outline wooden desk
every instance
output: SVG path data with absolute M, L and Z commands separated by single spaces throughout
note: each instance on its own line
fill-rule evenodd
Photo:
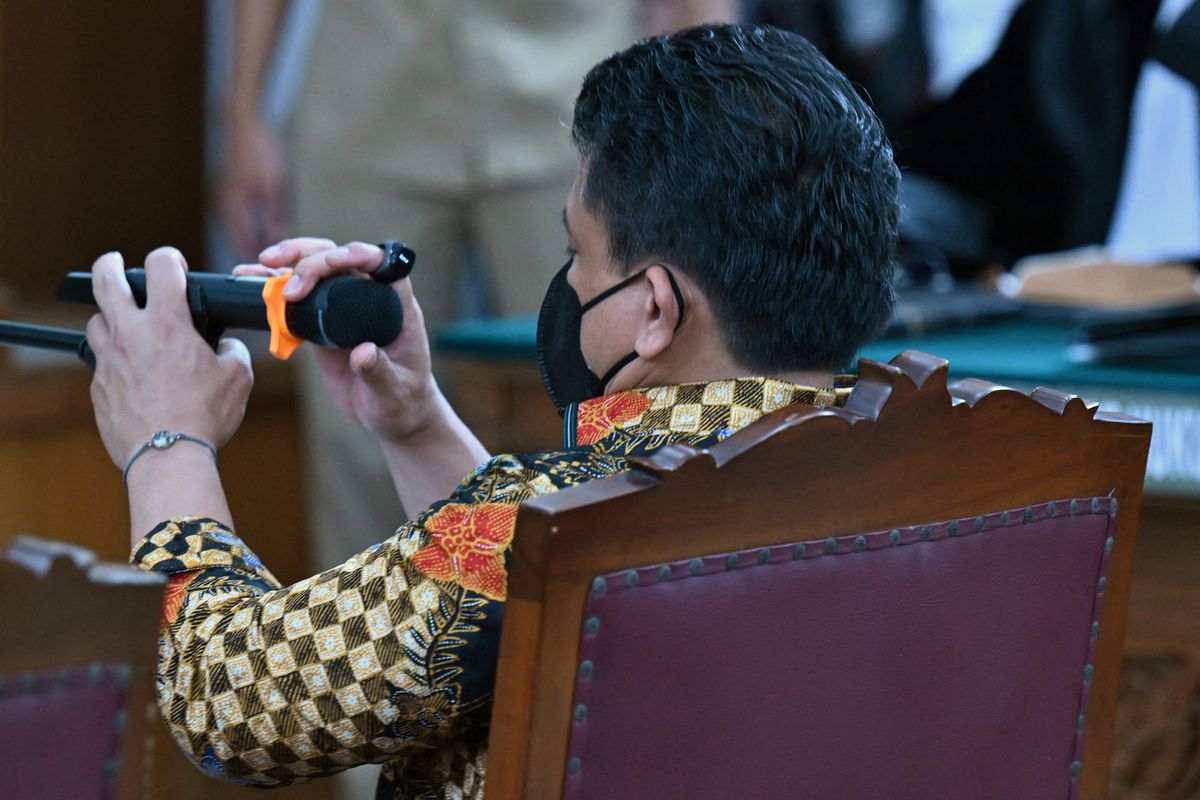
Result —
M 915 337 L 884 339 L 864 349 L 862 356 L 885 362 L 903 349 L 918 349 L 949 359 L 952 378 L 979 377 L 1027 391 L 1040 384 L 1075 393 L 1106 408 L 1150 419 L 1155 425 L 1135 564 L 1110 793 L 1113 800 L 1200 797 L 1200 375 L 1155 369 L 1071 365 L 1063 357 L 1071 326 L 1047 321 L 1021 320 Z M 447 328 L 438 341 L 440 354 L 452 364 L 455 407 L 493 451 L 534 451 L 561 444 L 561 422 L 545 396 L 535 359 L 533 317 L 465 322 Z
M 124 561 L 128 559 L 128 510 L 119 470 L 110 462 L 96 431 L 89 394 L 90 371 L 69 363 L 61 368 L 0 369 L 0 532 L 6 535 L 25 533 L 77 543 L 97 553 L 102 559 Z M 256 363 L 256 381 L 244 425 L 221 453 L 221 473 L 239 531 L 282 581 L 291 582 L 308 576 L 308 554 L 301 500 L 302 455 L 297 437 L 298 425 L 290 366 L 268 363 Z

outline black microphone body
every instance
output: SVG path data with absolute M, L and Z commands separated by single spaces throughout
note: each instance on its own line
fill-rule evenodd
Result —
M 395 340 L 403 328 L 403 307 L 399 298 L 389 285 L 349 275 L 334 276 L 318 282 L 310 294 L 299 302 L 283 304 L 280 298 L 269 302 L 263 295 L 269 281 L 280 281 L 284 279 L 188 272 L 186 276 L 188 305 L 196 328 L 213 346 L 227 328 L 276 331 L 277 323 L 271 320 L 267 309 L 272 302 L 282 303 L 287 335 L 328 347 L 351 348 L 367 341 L 382 346 Z M 94 305 L 91 273 L 72 271 L 58 288 L 57 297 L 62 301 Z M 147 294 L 145 270 L 138 268 L 125 271 L 136 303 L 144 308 Z

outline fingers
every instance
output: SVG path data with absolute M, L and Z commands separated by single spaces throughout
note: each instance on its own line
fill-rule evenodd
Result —
M 330 265 L 350 269 L 357 269 L 370 272 L 381 265 L 384 254 L 383 250 L 376 245 L 355 241 L 342 246 L 328 253 L 325 258 Z
M 241 340 L 234 338 L 222 338 L 219 342 L 217 350 L 217 360 L 227 368 L 244 373 L 249 380 L 253 382 L 253 372 L 250 354 L 246 346 Z
M 284 298 L 293 302 L 302 298 L 310 292 L 317 282 L 332 275 L 359 272 L 365 274 L 379 265 L 384 254 L 380 248 L 360 242 L 355 242 L 338 248 L 313 252 L 299 259 L 295 264 L 293 277 L 285 288 Z
M 315 237 L 299 237 L 284 240 L 263 250 L 259 255 L 260 262 L 265 265 L 275 267 L 288 267 L 305 257 L 324 250 L 333 250 L 337 246 L 332 240 Z
M 270 267 L 260 264 L 239 264 L 232 269 L 232 275 L 240 277 L 273 277 L 289 271 L 285 268 L 276 268 Z
M 98 352 L 106 346 L 110 337 L 110 332 L 102 314 L 97 313 L 90 318 L 86 326 L 85 335 L 87 342 L 93 353 Z
M 93 294 L 97 305 L 102 313 L 111 321 L 121 314 L 126 314 L 136 310 L 136 304 L 124 272 L 124 261 L 120 253 L 110 251 L 97 259 L 92 266 L 92 274 Z
M 147 310 L 167 318 L 190 319 L 186 295 L 186 263 L 182 255 L 177 249 L 170 247 L 159 247 L 146 256 L 145 264 L 147 291 Z

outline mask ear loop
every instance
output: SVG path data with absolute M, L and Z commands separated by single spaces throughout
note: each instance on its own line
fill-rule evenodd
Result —
M 673 330 L 677 331 L 683 323 L 687 313 L 687 308 L 680 288 L 670 269 L 664 267 L 669 279 L 676 300 L 680 310 L 680 313 L 676 324 Z
M 639 356 L 635 350 L 622 358 L 605 373 L 597 382 L 598 394 L 602 394 L 605 388 L 618 372 Z M 680 288 L 671 271 L 664 267 L 672 287 L 675 297 L 680 309 L 680 315 L 673 330 L 677 331 L 683 323 L 686 315 L 686 305 Z M 646 271 L 643 270 L 615 287 L 608 290 L 599 297 L 589 302 L 588 306 L 592 305 L 605 295 L 610 294 L 614 291 L 623 287 Z
M 581 306 L 578 314 L 581 315 L 599 303 L 630 285 L 636 280 L 644 274 L 646 269 L 632 275 L 615 285 L 608 288 Z

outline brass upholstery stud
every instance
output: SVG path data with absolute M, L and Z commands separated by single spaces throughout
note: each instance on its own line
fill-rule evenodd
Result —
M 901 532 L 897 529 L 893 529 L 888 536 L 889 544 L 894 546 L 900 543 L 901 537 Z
M 571 774 L 577 774 L 581 772 L 582 764 L 580 757 L 571 757 L 568 762 L 568 772 Z
M 771 558 L 771 554 L 769 550 L 765 548 L 758 550 L 757 557 L 757 563 L 760 565 L 764 565 L 770 562 Z
M 671 569 L 669 565 L 663 564 L 658 567 L 657 576 L 659 581 L 665 581 L 670 579 L 671 575 Z
M 582 722 L 587 718 L 588 710 L 586 704 L 580 704 L 575 707 L 573 714 L 574 720 L 577 722 Z
M 591 677 L 594 668 L 592 660 L 585 660 L 580 663 L 579 673 L 582 678 L 587 678 Z
M 865 549 L 867 542 L 865 535 L 858 535 L 853 541 L 853 548 L 854 552 L 861 552 Z
M 802 542 L 797 544 L 793 547 L 792 556 L 793 560 L 799 560 L 804 558 L 806 554 L 806 544 Z
M 726 556 L 725 563 L 725 570 L 732 570 L 737 569 L 740 565 L 740 557 L 738 553 L 731 553 Z
M 836 552 L 837 548 L 837 542 L 835 538 L 830 537 L 825 540 L 823 547 L 823 553 L 828 555 Z
M 689 571 L 691 575 L 696 576 L 700 575 L 703 571 L 703 561 L 698 556 L 689 561 Z
M 600 619 L 597 617 L 589 617 L 585 623 L 585 632 L 589 635 L 594 635 L 598 630 L 600 626 Z
M 601 595 L 605 593 L 607 589 L 607 581 L 602 577 L 595 577 L 592 583 L 592 591 L 596 594 Z
M 640 582 L 640 574 L 635 570 L 631 570 L 626 573 L 625 580 L 627 587 L 634 588 L 638 586 Z

